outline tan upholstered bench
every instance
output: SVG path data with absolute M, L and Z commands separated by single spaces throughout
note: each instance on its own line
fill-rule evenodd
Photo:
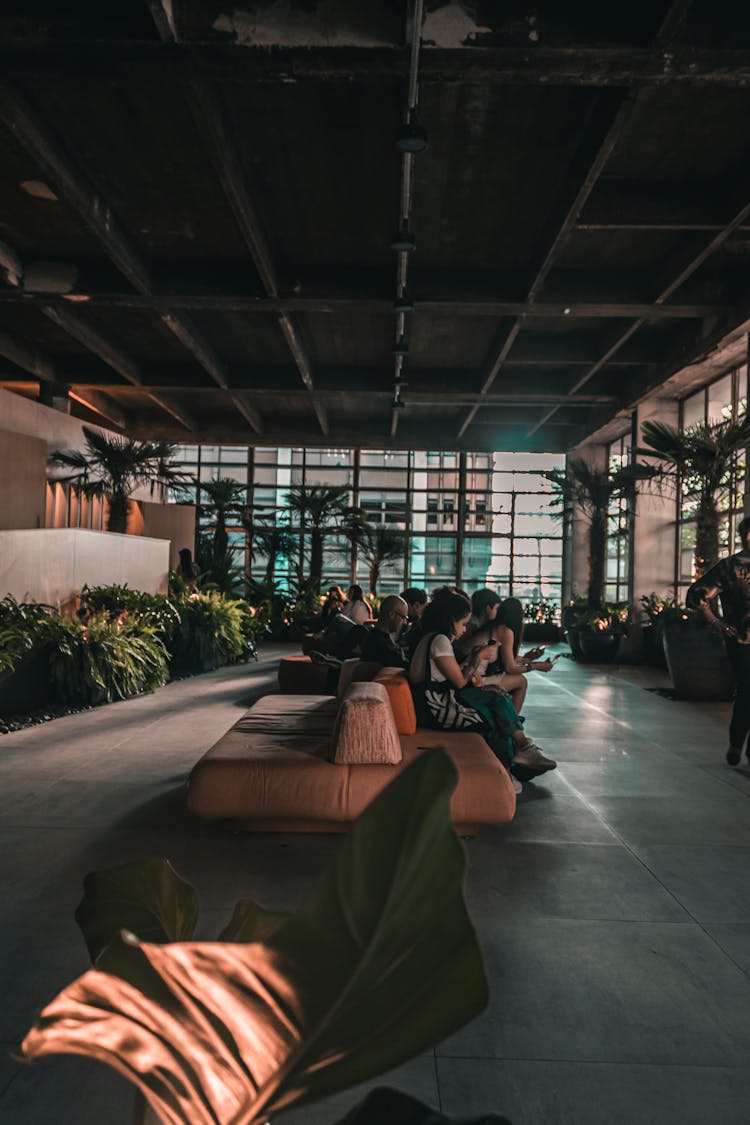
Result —
M 481 824 L 503 824 L 513 819 L 516 801 L 510 778 L 480 735 L 467 732 L 449 732 L 418 729 L 412 734 L 398 733 L 385 685 L 378 685 L 381 705 L 389 710 L 377 718 L 369 711 L 367 720 L 372 726 L 386 721 L 392 726 L 401 749 L 401 760 L 392 764 L 334 761 L 341 748 L 333 743 L 339 701 L 329 697 L 277 695 L 262 698 L 201 758 L 190 775 L 187 800 L 189 810 L 201 818 L 232 821 L 237 827 L 259 831 L 343 832 L 371 801 L 410 761 L 431 746 L 442 745 L 451 756 L 458 770 L 458 784 L 451 800 L 451 817 L 461 833 L 475 835 Z M 347 690 L 345 697 L 347 710 L 358 707 L 356 686 Z M 367 707 L 377 707 L 378 694 L 368 693 Z

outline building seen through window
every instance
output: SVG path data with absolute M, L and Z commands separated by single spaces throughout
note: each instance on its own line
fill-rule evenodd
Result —
M 562 574 L 562 525 L 552 503 L 552 489 L 540 472 L 563 464 L 563 455 L 512 453 L 466 453 L 431 451 L 390 451 L 253 447 L 181 446 L 177 459 L 201 481 L 228 475 L 247 488 L 249 523 L 267 519 L 290 528 L 296 537 L 298 553 L 290 558 L 281 553 L 275 558 L 274 579 L 281 588 L 293 588 L 298 578 L 299 548 L 307 555 L 306 536 L 287 509 L 286 498 L 291 485 L 346 487 L 348 504 L 362 508 L 370 521 L 405 532 L 406 556 L 383 565 L 377 593 L 397 592 L 410 584 L 430 589 L 441 584 L 456 584 L 471 589 L 485 584 L 497 588 L 502 596 L 514 595 L 524 600 L 547 598 L 559 603 Z M 368 583 L 368 565 L 352 551 L 346 536 L 334 534 L 326 538 L 323 584 Z M 228 524 L 236 571 L 263 580 L 269 561 L 251 543 L 241 520 Z M 200 532 L 209 533 L 212 527 L 211 511 L 203 509 L 199 522 Z

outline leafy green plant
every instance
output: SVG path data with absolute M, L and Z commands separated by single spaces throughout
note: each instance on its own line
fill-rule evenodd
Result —
M 149 593 L 132 589 L 125 585 L 112 584 L 104 586 L 83 587 L 81 591 L 81 603 L 80 612 L 85 616 L 92 614 L 107 614 L 112 618 L 119 618 L 123 613 L 154 627 L 166 645 L 180 622 L 180 615 L 174 603 L 165 595 Z
M 557 603 L 545 598 L 546 599 L 530 600 L 524 603 L 524 621 L 527 623 L 550 625 L 559 625 L 560 619 L 560 609 Z
M 180 616 L 180 623 L 172 638 L 171 656 L 178 662 L 186 662 L 199 665 L 203 669 L 216 668 L 248 657 L 247 643 L 245 629 L 245 619 L 248 615 L 248 604 L 240 600 L 229 598 L 216 590 L 203 590 L 186 596 L 176 603 Z
M 106 496 L 109 502 L 107 530 L 124 534 L 127 529 L 129 499 L 137 487 L 147 485 L 163 499 L 169 489 L 185 488 L 193 479 L 191 475 L 170 465 L 177 446 L 167 442 L 145 442 L 130 438 L 109 435 L 83 425 L 85 451 L 54 451 L 49 458 L 52 464 L 68 470 L 60 479 L 73 482 L 85 496 Z
M 740 421 L 702 422 L 681 431 L 672 426 L 654 421 L 645 422 L 642 432 L 645 445 L 637 453 L 661 461 L 673 478 L 680 478 L 688 496 L 694 498 L 696 519 L 696 539 L 694 551 L 695 575 L 699 577 L 719 560 L 719 533 L 722 501 L 727 497 L 732 477 L 738 464 L 739 455 L 750 443 L 750 419 L 746 416 Z
M 658 595 L 655 591 L 650 593 L 642 595 L 639 600 L 641 608 L 650 625 L 656 626 L 661 622 L 665 612 L 671 611 L 677 604 L 675 599 L 671 596 L 664 596 Z
M 348 504 L 350 491 L 348 486 L 314 485 L 293 485 L 286 496 L 287 508 L 296 515 L 303 530 L 309 536 L 310 552 L 308 580 L 315 593 L 319 595 L 323 569 L 323 553 L 325 540 L 332 536 L 344 534 L 350 538 L 353 524 L 362 521 L 361 511 Z
M 265 558 L 266 564 L 264 579 L 265 584 L 273 585 L 277 560 L 281 557 L 291 562 L 296 556 L 299 549 L 299 535 L 287 526 L 278 524 L 275 513 L 266 513 L 255 511 L 253 518 L 246 514 L 242 522 L 248 535 L 251 554 L 254 560 L 259 556 Z
M 245 578 L 238 565 L 238 548 L 228 547 L 221 553 L 217 552 L 212 536 L 203 534 L 198 536 L 196 547 L 196 562 L 200 576 L 200 589 L 213 589 L 229 596 L 238 595 L 244 591 Z M 186 590 L 186 585 L 181 578 L 179 588 L 181 592 Z
M 369 567 L 369 591 L 375 595 L 382 567 L 388 563 L 402 560 L 406 553 L 408 540 L 405 531 L 382 524 L 371 525 L 364 522 L 357 540 L 358 551 Z
M 228 534 L 226 526 L 227 519 L 233 516 L 239 518 L 245 513 L 247 502 L 247 487 L 241 484 L 233 478 L 220 476 L 200 483 L 200 492 L 206 495 L 208 503 L 200 505 L 200 515 L 207 516 L 214 523 L 213 542 L 213 553 L 218 560 L 228 552 Z
M 251 901 L 240 901 L 218 942 L 191 942 L 198 911 L 196 893 L 161 860 L 89 875 L 77 917 L 97 967 L 71 984 L 45 1009 L 21 1047 L 27 1060 L 62 1051 L 88 1055 L 111 1065 L 136 1085 L 164 1122 L 259 1125 L 279 1110 L 311 1102 L 363 1081 L 426 1049 L 477 1014 L 487 1003 L 487 986 L 480 951 L 461 894 L 465 856 L 450 821 L 449 800 L 457 779 L 455 767 L 443 750 L 431 749 L 410 765 L 361 815 L 303 907 L 293 915 L 268 911 Z M 165 938 L 168 945 L 139 941 L 132 932 Z M 385 1119 L 359 1110 L 362 1125 Z
M 52 607 L 37 603 L 20 603 L 9 593 L 0 602 L 0 671 L 11 670 L 34 649 L 38 642 L 41 631 L 49 619 L 52 612 Z
M 652 478 L 656 473 L 656 469 L 637 464 L 623 466 L 617 470 L 592 468 L 584 459 L 568 457 L 566 468 L 546 471 L 540 474 L 552 483 L 555 493 L 553 503 L 567 510 L 578 509 L 588 523 L 588 582 L 587 601 L 592 608 L 602 607 L 605 586 L 607 535 L 613 501 L 622 499 L 632 504 L 638 482 Z
M 91 616 L 85 621 L 59 616 L 49 618 L 41 630 L 37 644 L 43 647 L 48 656 L 51 679 L 63 700 L 90 703 L 120 699 L 154 689 L 168 681 L 165 649 L 155 627 L 134 618 L 123 617 L 113 620 L 107 614 Z

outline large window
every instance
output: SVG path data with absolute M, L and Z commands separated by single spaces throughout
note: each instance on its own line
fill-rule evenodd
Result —
M 742 417 L 747 409 L 748 375 L 747 366 L 742 366 L 682 400 L 680 404 L 680 426 L 684 429 L 699 422 L 713 423 Z M 695 579 L 694 554 L 696 540 L 695 519 L 697 504 L 697 491 L 687 477 L 680 482 L 677 512 L 678 553 L 676 583 L 683 590 Z M 745 452 L 740 452 L 737 456 L 729 487 L 721 505 L 722 510 L 719 530 L 720 538 L 720 553 L 730 553 L 735 549 L 737 525 L 743 516 L 743 499 L 745 484 Z
M 248 506 L 256 519 L 265 514 L 291 529 L 306 558 L 308 547 L 304 533 L 285 509 L 290 484 L 348 486 L 351 503 L 363 507 L 372 522 L 398 528 L 407 533 L 407 557 L 382 566 L 378 591 L 381 595 L 415 585 L 431 589 L 442 584 L 458 584 L 470 591 L 485 584 L 497 588 L 502 596 L 514 595 L 524 600 L 546 597 L 559 602 L 562 572 L 562 527 L 552 504 L 552 489 L 540 472 L 562 465 L 563 455 L 333 449 L 186 447 L 179 449 L 178 459 L 203 482 L 214 476 L 232 476 L 247 487 Z M 353 579 L 367 586 L 368 570 L 365 560 L 355 558 L 342 535 L 326 539 L 323 583 L 348 585 Z M 252 552 L 241 524 L 230 527 L 230 539 L 247 570 L 258 580 L 266 576 L 269 559 L 256 548 Z M 280 553 L 273 562 L 274 579 L 284 587 L 295 583 L 299 563 Z M 200 528 L 207 532 L 213 527 L 209 511 L 201 517 Z
M 607 550 L 605 600 L 612 602 L 624 602 L 629 600 L 630 509 L 626 499 L 621 497 L 612 500 L 609 507 L 609 522 L 607 540 Z M 608 465 L 610 472 L 615 472 L 629 464 L 631 449 L 629 433 L 610 444 L 608 451 Z

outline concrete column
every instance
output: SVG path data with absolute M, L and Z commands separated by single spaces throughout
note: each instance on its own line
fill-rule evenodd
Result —
M 638 607 L 640 597 L 653 591 L 659 594 L 674 594 L 676 563 L 676 501 L 673 487 L 667 481 L 659 492 L 654 486 L 643 485 L 637 498 L 633 534 L 633 564 L 632 585 L 635 608 Z M 642 440 L 642 426 L 645 421 L 652 420 L 678 426 L 678 401 L 654 397 L 641 403 L 636 410 L 636 430 L 638 445 Z M 639 458 L 642 462 L 656 464 L 645 458 Z

